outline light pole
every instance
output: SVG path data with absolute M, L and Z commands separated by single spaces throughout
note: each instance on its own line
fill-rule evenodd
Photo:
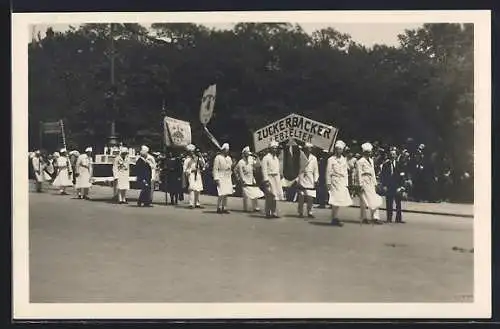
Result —
M 111 124 L 111 130 L 109 138 L 109 145 L 114 146 L 118 145 L 118 142 L 116 134 L 116 112 L 117 114 L 116 107 L 116 94 L 117 92 L 115 84 L 115 56 L 114 31 L 114 24 L 110 22 L 110 52 L 111 52 L 110 56 L 111 64 L 110 62 L 111 86 L 112 107 Z

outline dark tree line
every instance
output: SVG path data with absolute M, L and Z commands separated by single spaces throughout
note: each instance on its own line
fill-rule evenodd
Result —
M 38 122 L 65 119 L 70 146 L 82 148 L 88 144 L 98 147 L 105 143 L 109 134 L 109 122 L 114 115 L 117 119 L 117 130 L 125 144 L 146 143 L 159 148 L 161 137 L 162 101 L 166 103 L 167 115 L 192 122 L 194 141 L 206 148 L 210 145 L 202 134 L 198 118 L 201 94 L 209 84 L 217 83 L 215 115 L 208 127 L 222 141 L 229 140 L 236 148 L 251 143 L 251 131 L 292 112 L 339 127 L 342 140 L 367 140 L 399 145 L 409 137 L 448 158 L 459 168 L 469 171 L 472 162 L 474 105 L 473 82 L 473 24 L 425 24 L 421 29 L 409 30 L 399 36 L 399 47 L 377 45 L 370 49 L 354 42 L 350 36 L 330 28 L 317 31 L 308 36 L 299 25 L 279 23 L 239 23 L 231 30 L 216 30 L 193 24 L 174 24 L 156 23 L 151 28 L 163 41 L 149 37 L 145 28 L 137 24 L 86 24 L 63 33 L 48 29 L 45 37 L 34 40 L 29 44 L 29 104 L 30 148 L 38 147 Z M 114 87 L 111 83 L 111 59 L 114 55 Z M 112 99 L 116 101 L 116 114 L 112 110 Z

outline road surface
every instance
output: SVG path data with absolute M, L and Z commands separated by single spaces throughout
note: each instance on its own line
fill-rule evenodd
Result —
M 131 191 L 130 205 L 118 205 L 107 201 L 112 189 L 99 187 L 92 190 L 92 201 L 77 200 L 72 196 L 58 196 L 54 190 L 29 194 L 30 282 L 30 298 L 33 303 L 163 302 L 472 302 L 473 287 L 473 219 L 410 213 L 403 214 L 408 224 L 360 225 L 358 221 L 359 208 L 341 209 L 341 218 L 347 222 L 342 228 L 329 226 L 329 209 L 315 209 L 316 219 L 307 222 L 296 217 L 296 204 L 280 203 L 283 218 L 268 221 L 259 214 L 241 213 L 241 198 L 230 199 L 228 207 L 235 210 L 229 215 L 215 214 L 215 198 L 205 196 L 201 199 L 207 208 L 200 210 L 189 210 L 184 203 L 176 207 L 162 205 L 163 193 L 156 192 L 154 208 L 138 208 L 133 200 L 138 196 L 137 191 Z

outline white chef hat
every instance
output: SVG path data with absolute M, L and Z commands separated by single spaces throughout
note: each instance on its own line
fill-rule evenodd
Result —
M 34 154 L 39 155 L 41 154 L 41 151 L 40 150 L 36 150 L 34 153 Z
M 92 147 L 87 147 L 85 150 L 85 152 L 92 152 L 92 150 L 93 152 Z
M 65 153 L 67 151 L 66 148 L 62 148 L 61 150 L 60 148 L 60 153 Z
M 362 151 L 367 152 L 371 152 L 373 148 L 372 144 L 367 142 L 361 145 Z
M 142 145 L 140 151 L 140 152 L 145 153 L 149 152 L 149 147 L 145 146 L 147 145 Z
M 420 144 L 418 147 L 418 149 L 422 150 L 425 149 L 425 144 Z
M 313 147 L 313 144 L 312 144 L 308 142 L 307 141 L 304 145 L 304 148 L 308 148 L 309 149 Z
M 269 146 L 272 148 L 275 147 L 276 149 L 279 145 L 277 141 L 273 140 L 271 141 Z
M 242 151 L 242 153 L 250 153 L 250 147 L 249 146 L 245 146 Z
M 77 156 L 81 154 L 78 152 L 79 151 L 73 150 L 69 152 L 69 155 L 77 155 Z
M 229 144 L 228 143 L 224 143 L 221 147 L 221 150 L 229 150 Z
M 128 148 L 124 147 L 120 147 L 120 152 L 121 154 L 125 153 L 129 153 L 129 152 Z
M 59 152 L 54 152 L 53 155 L 55 157 L 59 157 L 60 156 Z
M 342 140 L 337 140 L 335 144 L 335 148 L 345 149 L 346 145 Z
M 190 144 L 186 146 L 186 150 L 191 152 L 195 150 L 196 149 L 195 145 L 191 144 Z

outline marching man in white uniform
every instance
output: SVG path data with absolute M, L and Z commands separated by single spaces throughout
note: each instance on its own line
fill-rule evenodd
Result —
M 217 186 L 218 197 L 217 206 L 217 213 L 222 214 L 227 214 L 230 212 L 226 209 L 227 205 L 227 197 L 233 194 L 232 171 L 233 161 L 229 153 L 229 143 L 224 143 L 221 148 L 221 152 L 216 156 L 214 160 L 213 171 L 213 178 Z
M 284 195 L 281 180 L 281 171 L 280 162 L 278 157 L 279 151 L 278 147 L 279 145 L 277 141 L 272 141 L 267 154 L 262 159 L 261 165 L 263 180 L 265 187 L 265 208 L 266 218 L 279 218 L 277 211 L 277 200 L 281 201 L 284 200 Z
M 53 180 L 53 185 L 60 188 L 60 195 L 68 195 L 65 188 L 73 186 L 72 179 L 72 170 L 70 162 L 66 155 L 66 149 L 60 149 L 60 155 L 56 159 L 57 175 L 54 181 Z
M 44 171 L 45 167 L 43 161 L 41 157 L 41 153 L 38 149 L 37 151 L 35 151 L 31 159 L 32 166 L 35 174 L 36 186 L 36 192 L 39 192 L 38 193 L 42 192 L 42 184 L 44 180 Z
M 331 225 L 342 226 L 343 224 L 339 221 L 338 216 L 339 207 L 347 207 L 353 204 L 348 188 L 348 164 L 346 158 L 342 155 L 346 145 L 343 141 L 339 140 L 335 144 L 335 153 L 327 160 L 326 173 L 326 181 L 327 189 L 329 192 L 329 203 L 332 207 L 332 216 Z
M 151 188 L 151 194 L 150 199 L 153 200 L 154 196 L 155 186 L 157 179 L 157 165 L 155 157 L 150 152 L 149 154 L 149 149 L 147 146 L 143 145 L 140 149 L 146 151 L 147 155 L 146 160 L 149 165 L 150 165 L 152 173 Z
M 82 154 L 77 158 L 76 165 L 76 182 L 75 186 L 78 194 L 78 198 L 88 200 L 89 198 L 88 196 L 90 187 L 92 186 L 91 179 L 93 175 L 93 166 L 91 154 L 92 154 L 92 147 L 87 147 L 84 154 Z
M 245 212 L 249 211 L 248 210 L 248 201 L 251 200 L 252 206 L 252 211 L 257 212 L 261 210 L 258 207 L 258 199 L 263 197 L 264 195 L 263 191 L 257 186 L 255 177 L 254 176 L 254 172 L 259 165 L 258 158 L 252 156 L 249 146 L 246 146 L 242 151 L 242 157 L 237 164 L 236 169 L 237 175 L 240 180 L 242 185 L 243 199 L 243 207 Z
M 183 166 L 183 172 L 188 184 L 189 200 L 189 206 L 191 209 L 196 208 L 202 208 L 199 201 L 199 197 L 200 193 L 203 189 L 202 171 L 205 167 L 205 162 L 204 158 L 199 155 L 195 154 L 196 147 L 192 144 L 188 144 L 186 148 L 188 154 L 184 161 Z
M 128 156 L 129 150 L 125 147 L 120 147 L 120 153 L 115 159 L 113 166 L 113 176 L 115 181 L 115 185 L 117 189 L 118 201 L 119 204 L 127 204 L 126 195 L 127 192 L 130 188 L 130 183 L 129 179 L 130 173 L 130 161 Z
M 313 202 L 316 195 L 316 187 L 319 177 L 319 172 L 317 158 L 311 152 L 313 145 L 310 143 L 305 143 L 303 150 L 305 157 L 301 162 L 301 167 L 297 181 L 298 185 L 298 209 L 299 217 L 304 217 L 303 210 L 305 201 L 307 205 L 307 214 L 308 218 L 314 218 L 312 212 Z
M 381 224 L 379 217 L 379 213 L 378 209 L 382 203 L 382 199 L 376 192 L 376 187 L 377 183 L 374 166 L 374 162 L 371 156 L 371 154 L 373 147 L 370 143 L 365 143 L 361 145 L 363 155 L 356 163 L 356 169 L 357 181 L 360 187 L 360 216 L 363 223 L 368 223 L 366 208 L 368 208 L 370 215 L 370 220 L 375 224 Z

